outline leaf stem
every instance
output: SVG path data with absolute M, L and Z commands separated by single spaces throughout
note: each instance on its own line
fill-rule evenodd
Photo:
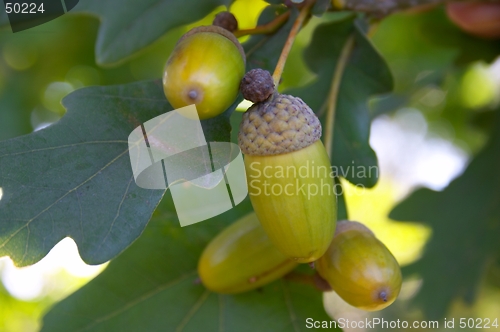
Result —
M 256 27 L 252 29 L 246 29 L 234 31 L 234 34 L 237 38 L 248 35 L 263 34 L 272 34 L 282 26 L 288 19 L 290 15 L 290 11 L 286 11 L 286 12 L 278 16 L 271 21 L 265 24 Z
M 350 35 L 342 48 L 333 76 L 329 94 L 328 93 L 327 109 L 326 124 L 324 140 L 326 151 L 331 159 L 333 147 L 334 127 L 338 96 L 343 74 L 347 65 L 347 63 L 353 49 L 354 43 L 354 36 Z
M 320 275 L 316 272 L 314 275 L 304 274 L 294 271 L 293 271 L 283 277 L 286 280 L 296 283 L 308 285 L 312 286 L 318 290 L 323 292 L 332 291 L 331 287 L 326 280 L 319 276 Z
M 286 280 L 296 283 L 305 284 L 315 286 L 314 280 L 314 276 L 301 273 L 294 271 L 293 271 L 282 277 Z
M 277 87 L 281 78 L 284 68 L 287 59 L 296 36 L 300 30 L 305 19 L 308 15 L 312 7 L 315 2 L 314 0 L 306 0 L 304 5 L 301 10 L 299 15 L 295 21 L 283 48 L 279 59 L 273 74 L 273 78 L 275 86 Z

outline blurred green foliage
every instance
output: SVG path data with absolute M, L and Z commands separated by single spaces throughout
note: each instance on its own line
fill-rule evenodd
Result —
M 489 117 L 487 123 L 492 123 L 492 112 L 495 106 L 494 95 L 498 95 L 498 91 L 491 91 L 497 86 L 488 81 L 488 78 L 481 74 L 477 63 L 491 63 L 500 53 L 500 42 L 485 40 L 468 35 L 452 24 L 446 16 L 443 8 L 439 7 L 433 10 L 422 13 L 400 13 L 383 20 L 375 29 L 372 40 L 388 63 L 395 78 L 395 89 L 392 94 L 375 102 L 371 111 L 374 117 L 383 113 L 391 112 L 404 107 L 410 107 L 421 111 L 426 118 L 432 131 L 437 135 L 449 140 L 470 152 L 477 152 L 486 141 L 484 122 L 477 118 Z
M 477 296 L 477 288 L 485 272 L 499 256 L 500 246 L 498 240 L 500 236 L 500 178 L 497 174 L 500 167 L 500 117 L 497 111 L 497 116 L 488 145 L 474 158 L 463 174 L 456 179 L 442 192 L 437 192 L 424 188 L 416 191 L 394 208 L 389 217 L 397 220 L 407 220 L 424 222 L 433 227 L 434 232 L 422 259 L 405 269 L 407 274 L 420 274 L 424 279 L 424 285 L 415 300 L 419 303 L 428 317 L 438 319 L 445 316 L 450 305 L 457 298 L 472 304 Z
M 0 281 L 0 331 L 12 332 L 17 331 L 34 331 L 39 328 L 37 318 L 41 316 L 43 312 L 49 305 L 52 301 L 47 298 L 28 302 L 16 299 L 10 295 Z
M 373 117 L 406 107 L 420 111 L 427 119 L 428 135 L 445 139 L 452 142 L 471 155 L 472 160 L 466 171 L 454 181 L 442 192 L 435 192 L 425 188 L 417 190 L 395 207 L 389 216 L 395 220 L 423 222 L 433 230 L 433 236 L 423 252 L 423 258 L 404 270 L 406 276 L 417 275 L 423 278 L 423 285 L 414 302 L 428 318 L 439 319 L 446 315 L 453 305 L 462 301 L 471 305 L 478 296 L 478 291 L 481 287 L 491 287 L 490 283 L 482 283 L 484 273 L 493 268 L 492 262 L 498 257 L 499 250 L 498 241 L 500 225 L 497 212 L 500 205 L 498 182 L 499 156 L 498 134 L 499 114 L 498 104 L 500 92 L 497 78 L 485 68 L 500 55 L 500 43 L 470 36 L 463 32 L 448 20 L 442 7 L 428 12 L 416 14 L 403 13 L 392 16 L 381 22 L 373 37 L 374 42 L 388 62 L 395 77 L 396 85 L 395 93 L 373 102 Z
M 122 84 L 139 80 L 159 78 L 165 62 L 177 40 L 187 28 L 181 28 L 172 30 L 129 62 L 114 68 L 103 68 L 95 64 L 93 50 L 100 22 L 94 18 L 74 15 L 65 15 L 58 19 L 34 28 L 14 34 L 5 27 L 0 33 L 0 41 L 2 53 L 0 60 L 0 140 L 6 139 L 29 133 L 40 125 L 54 122 L 63 115 L 65 111 L 60 102 L 63 97 L 70 92 L 85 86 Z
M 399 109 L 408 107 L 420 110 L 427 120 L 431 133 L 451 141 L 473 155 L 479 152 L 486 143 L 494 121 L 498 91 L 493 90 L 483 70 L 500 52 L 500 43 L 482 40 L 465 34 L 448 21 L 442 7 L 423 13 L 401 13 L 390 16 L 373 28 L 371 40 L 387 62 L 395 81 L 394 92 L 373 100 L 369 108 L 372 119 L 382 114 L 390 114 Z M 66 15 L 39 27 L 13 34 L 7 27 L 0 31 L 0 141 L 30 133 L 36 128 L 56 121 L 66 113 L 59 100 L 69 93 L 85 86 L 124 84 L 132 82 L 159 78 L 166 60 L 177 40 L 187 28 L 183 27 L 174 28 L 154 42 L 112 68 L 98 66 L 95 61 L 96 45 L 101 22 L 93 16 Z M 475 256 L 469 250 L 459 255 L 447 245 L 456 241 L 455 233 L 447 231 L 455 222 L 463 232 L 459 235 L 471 246 L 479 246 L 485 229 L 473 224 L 473 211 L 469 219 L 461 219 L 461 213 L 449 214 L 457 204 L 463 207 L 469 203 L 464 193 L 454 193 L 455 203 L 436 206 L 428 211 L 429 216 L 418 218 L 411 213 L 401 215 L 401 219 L 426 221 L 436 230 L 433 241 L 427 250 L 443 251 L 431 263 L 442 268 L 449 266 L 457 270 L 456 264 L 442 265 L 443 261 L 461 264 L 465 257 L 473 261 Z M 13 331 L 29 331 L 37 327 L 35 321 L 53 300 L 44 298 L 30 302 L 21 301 L 10 296 L 0 283 L 0 330 Z M 282 89 L 289 89 L 312 82 L 322 74 L 321 70 L 312 71 L 303 60 L 303 53 L 318 25 L 336 20 L 328 13 L 321 18 L 312 18 L 294 45 L 283 78 Z M 470 290 L 471 285 L 476 286 L 481 275 L 462 280 L 462 275 L 436 274 L 422 260 L 410 271 L 430 280 L 437 278 L 451 278 L 450 285 L 460 284 L 459 295 L 469 300 L 474 299 L 474 292 Z M 434 296 L 440 283 L 434 288 L 430 288 L 418 298 L 430 316 L 442 316 L 458 294 L 450 293 L 432 306 Z M 497 190 L 492 189 L 491 193 L 482 192 L 472 175 L 471 187 L 461 191 L 472 193 L 479 189 L 477 206 L 486 199 L 491 199 L 494 204 L 498 203 Z M 487 279 L 487 287 L 498 288 L 498 267 L 492 266 Z M 413 212 L 429 206 L 427 198 L 409 209 Z M 446 224 L 434 217 L 436 211 L 451 217 Z M 498 160 L 498 149 L 489 149 L 491 160 Z M 499 177 L 493 169 L 485 183 Z M 311 99 L 313 103 L 321 104 L 322 100 Z M 147 235 L 154 238 L 154 228 Z M 498 226 L 498 220 L 493 220 L 494 228 Z M 486 226 L 490 227 L 487 219 L 483 219 Z M 137 243 L 140 252 L 142 242 Z M 134 248 L 128 255 L 134 255 Z M 130 56 L 124 53 L 119 56 Z

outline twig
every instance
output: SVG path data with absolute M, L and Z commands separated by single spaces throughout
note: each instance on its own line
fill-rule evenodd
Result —
M 315 1 L 313 0 L 306 1 L 305 5 L 302 8 L 299 15 L 295 21 L 284 46 L 281 54 L 273 74 L 273 78 L 275 86 L 277 87 L 281 78 L 282 73 L 284 69 L 285 64 L 296 36 L 300 30 L 304 21 L 308 15 Z
M 335 117 L 336 112 L 338 95 L 342 79 L 343 74 L 347 65 L 348 60 L 354 45 L 354 37 L 352 34 L 346 41 L 341 51 L 333 76 L 329 94 L 328 96 L 326 124 L 324 140 L 326 150 L 331 159 L 332 155 L 334 131 Z
M 378 17 L 383 17 L 393 12 L 421 6 L 437 5 L 451 1 L 448 0 L 338 0 L 338 7 L 342 7 L 340 8 L 360 12 L 366 12 Z M 499 0 L 485 0 L 489 2 L 500 2 Z
M 286 11 L 286 12 L 278 16 L 271 21 L 265 24 L 256 27 L 252 29 L 246 29 L 234 31 L 234 34 L 237 38 L 248 35 L 263 34 L 272 34 L 284 24 L 288 19 L 290 15 L 290 11 Z
M 308 285 L 312 286 L 318 290 L 323 292 L 332 291 L 331 287 L 328 282 L 318 275 L 317 271 L 314 275 L 303 274 L 295 271 L 293 271 L 283 277 L 286 280 L 296 283 Z

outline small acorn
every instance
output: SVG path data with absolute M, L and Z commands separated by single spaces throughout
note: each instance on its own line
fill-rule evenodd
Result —
M 207 246 L 201 255 L 198 265 L 198 271 L 201 281 L 206 288 L 217 293 L 233 294 L 247 291 L 258 288 L 283 276 L 295 268 L 297 263 L 289 259 L 278 250 L 273 245 L 260 224 L 255 213 L 251 213 L 233 223 L 216 236 Z
M 401 270 L 395 258 L 383 243 L 379 241 L 369 229 L 361 223 L 344 220 L 337 223 L 337 229 L 333 240 L 326 253 L 316 263 L 316 269 L 320 276 L 327 281 L 335 292 L 348 303 L 355 307 L 369 311 L 377 311 L 385 308 L 394 302 L 400 291 L 402 280 Z
M 223 28 L 231 32 L 238 30 L 238 22 L 236 18 L 231 12 L 225 11 L 217 14 L 214 19 L 212 24 Z
M 257 100 L 264 100 L 255 104 L 244 113 L 238 136 L 239 146 L 243 153 L 251 202 L 259 220 L 273 243 L 279 250 L 292 259 L 300 263 L 313 262 L 322 256 L 330 244 L 334 234 L 336 221 L 336 202 L 330 160 L 320 139 L 321 133 L 321 123 L 313 112 L 300 98 L 277 93 L 272 85 L 271 95 L 266 90 L 258 94 Z M 241 89 L 246 99 L 254 98 L 243 91 L 247 90 L 242 85 Z M 253 84 L 246 75 L 241 84 Z
M 182 36 L 177 43 L 165 66 L 163 78 L 163 84 L 164 92 L 170 104 L 175 108 L 179 108 L 193 104 L 196 105 L 200 120 L 214 117 L 225 111 L 235 100 L 238 94 L 239 84 L 245 72 L 245 66 L 246 60 L 244 50 L 234 35 L 225 29 L 217 26 L 201 26 L 193 29 Z
M 240 84 L 240 90 L 245 99 L 249 100 L 254 103 L 258 103 L 264 101 L 272 95 L 275 91 L 273 78 L 269 72 L 260 68 L 256 68 L 251 70 L 246 73 L 242 80 Z
M 500 4 L 493 1 L 489 2 L 485 1 L 480 1 L 476 2 L 451 2 L 446 4 L 446 11 L 448 16 L 451 21 L 465 32 L 478 37 L 488 39 L 500 39 Z

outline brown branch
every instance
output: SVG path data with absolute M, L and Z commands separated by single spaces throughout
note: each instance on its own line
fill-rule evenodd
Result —
M 341 8 L 360 12 L 366 12 L 378 17 L 383 17 L 393 12 L 421 6 L 439 5 L 451 1 L 447 0 L 340 0 L 336 2 L 337 6 Z M 500 2 L 500 0 L 485 0 L 488 2 Z
M 282 26 L 288 19 L 290 15 L 290 11 L 288 11 L 278 16 L 271 21 L 265 24 L 256 27 L 252 29 L 246 29 L 234 31 L 234 34 L 237 38 L 248 35 L 263 34 L 272 34 Z
M 314 0 L 305 0 L 302 9 L 301 7 L 300 13 L 294 23 L 284 46 L 281 54 L 273 74 L 273 78 L 276 88 L 277 89 L 289 54 L 296 37 L 302 26 L 312 7 L 315 2 Z
M 308 285 L 312 286 L 318 290 L 322 292 L 327 292 L 332 290 L 332 289 L 328 282 L 321 277 L 317 272 L 313 275 L 308 275 L 304 274 L 294 271 L 293 271 L 283 277 L 286 280 L 296 283 Z

